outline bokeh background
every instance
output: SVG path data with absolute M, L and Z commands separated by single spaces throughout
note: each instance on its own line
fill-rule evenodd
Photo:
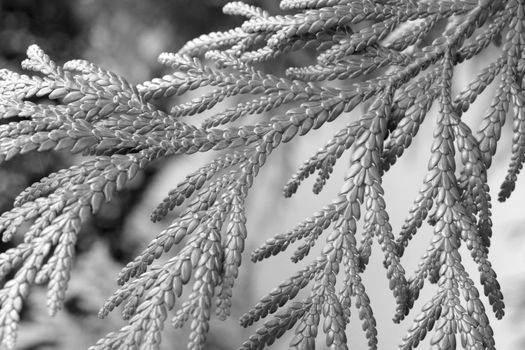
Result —
M 160 52 L 177 50 L 187 41 L 203 33 L 230 28 L 241 23 L 241 19 L 222 15 L 221 8 L 227 0 L 157 0 L 149 1 L 57 0 L 53 1 L 3 0 L 0 4 L 0 67 L 18 70 L 28 45 L 36 43 L 59 63 L 76 58 L 84 58 L 124 76 L 134 84 L 162 74 L 166 71 L 156 60 Z M 176 210 L 162 222 L 154 224 L 149 221 L 149 214 L 169 191 L 190 172 L 205 164 L 214 153 L 170 158 L 150 166 L 83 228 L 77 247 L 77 255 L 64 309 L 54 318 L 48 318 L 45 308 L 45 288 L 35 288 L 23 311 L 18 350 L 79 349 L 86 348 L 108 332 L 118 329 L 123 323 L 117 311 L 103 321 L 96 317 L 99 308 L 116 287 L 115 278 L 120 268 L 143 249 L 150 240 L 178 214 Z M 249 237 L 243 266 L 234 293 L 234 307 L 231 318 L 225 322 L 212 321 L 207 349 L 234 349 L 257 328 L 241 329 L 236 319 L 276 285 L 300 267 L 289 262 L 289 252 L 255 265 L 249 261 L 249 252 L 274 234 L 285 232 L 330 201 L 338 191 L 347 163 L 344 157 L 339 161 L 325 190 L 317 197 L 311 193 L 312 181 L 306 181 L 292 199 L 284 199 L 280 190 L 302 161 L 320 147 L 341 127 L 347 123 L 347 119 L 337 121 L 291 144 L 286 144 L 272 156 L 257 178 L 248 201 L 248 221 Z M 525 206 L 525 184 L 522 178 L 508 203 L 495 203 L 493 208 L 495 228 L 491 256 L 506 298 L 507 314 L 503 320 L 493 322 L 498 349 L 517 349 L 525 345 L 521 330 L 524 325 L 525 298 L 521 292 L 525 286 L 524 261 L 525 240 L 522 236 Z M 400 228 L 425 174 L 432 135 L 433 118 L 429 117 L 410 150 L 385 177 L 386 199 L 394 231 Z M 28 185 L 51 172 L 78 162 L 77 158 L 61 153 L 40 153 L 20 156 L 0 166 L 0 211 L 9 210 L 15 196 Z M 381 350 L 396 347 L 412 319 L 399 325 L 392 325 L 394 305 L 382 265 L 380 249 L 376 246 L 365 276 L 365 283 L 377 318 Z M 493 199 L 504 176 L 509 157 L 511 133 L 508 127 L 504 132 L 497 157 L 489 174 Z M 488 62 L 494 59 L 499 48 L 493 46 L 477 58 L 457 69 L 454 87 L 460 90 Z M 404 259 L 409 272 L 413 270 L 431 237 L 431 228 L 424 226 Z M 186 349 L 187 329 L 173 331 L 167 323 L 162 349 Z M 493 91 L 491 86 L 464 118 L 475 126 L 484 114 Z M 355 316 L 347 331 L 352 349 L 364 349 L 366 344 L 359 319 Z M 273 69 L 309 60 L 296 54 L 273 64 Z M 411 317 L 431 297 L 433 290 L 427 284 Z M 250 2 L 274 13 L 277 9 L 277 1 L 262 0 Z M 279 350 L 287 346 L 287 336 L 270 348 Z M 473 280 L 479 280 L 475 266 L 468 264 Z M 0 245 L 0 251 L 10 248 L 14 243 Z M 313 250 L 310 257 L 315 257 L 319 250 Z M 358 111 L 347 118 L 359 117 Z M 469 262 L 469 254 L 465 252 L 465 261 Z M 321 336 L 318 349 L 323 349 Z

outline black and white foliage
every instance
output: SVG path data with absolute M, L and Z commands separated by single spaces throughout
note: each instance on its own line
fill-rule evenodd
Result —
M 397 305 L 394 322 L 411 316 L 414 323 L 400 342 L 400 349 L 414 349 L 429 333 L 434 349 L 475 349 L 496 349 L 486 307 L 500 319 L 504 314 L 503 295 L 488 256 L 491 237 L 491 199 L 486 177 L 504 124 L 508 118 L 513 127 L 512 153 L 507 176 L 498 195 L 502 202 L 511 195 L 525 158 L 525 127 L 523 75 L 525 69 L 524 0 L 281 0 L 280 5 L 287 15 L 276 15 L 237 1 L 224 6 L 224 13 L 247 17 L 240 27 L 199 37 L 183 46 L 177 53 L 162 53 L 158 60 L 174 72 L 136 85 L 85 60 L 72 60 L 59 67 L 36 45 L 29 47 L 23 66 L 31 75 L 0 71 L 0 116 L 10 122 L 0 126 L 0 159 L 4 161 L 27 152 L 62 150 L 87 156 L 83 162 L 45 177 L 18 195 L 13 209 L 0 216 L 0 227 L 5 241 L 22 234 L 23 242 L 0 255 L 0 340 L 5 347 L 14 350 L 21 308 L 34 284 L 48 285 L 47 307 L 51 316 L 60 309 L 66 292 L 76 239 L 82 223 L 150 162 L 172 155 L 221 150 L 216 159 L 178 183 L 151 215 L 156 222 L 177 206 L 184 209 L 118 276 L 119 288 L 100 309 L 101 318 L 120 305 L 128 325 L 102 338 L 91 349 L 156 349 L 168 316 L 174 328 L 190 323 L 189 349 L 204 349 L 212 313 L 223 319 L 228 316 L 247 237 L 245 203 L 255 177 L 275 149 L 331 122 L 366 102 L 366 112 L 339 131 L 305 162 L 284 186 L 284 196 L 291 197 L 304 179 L 317 172 L 314 191 L 319 194 L 341 156 L 350 159 L 341 187 L 333 201 L 289 231 L 275 236 L 250 254 L 255 262 L 283 252 L 294 242 L 303 241 L 292 256 L 294 263 L 304 258 L 317 243 L 323 247 L 319 256 L 271 291 L 239 320 L 244 327 L 266 319 L 240 349 L 262 349 L 290 330 L 294 335 L 290 349 L 315 349 L 316 338 L 324 337 L 330 349 L 350 349 L 346 329 L 351 320 L 350 305 L 357 307 L 370 350 L 378 348 L 376 323 L 363 278 L 373 248 L 382 250 L 386 276 Z M 391 228 L 381 178 L 406 151 L 424 121 L 435 125 L 427 172 L 400 232 Z M 454 97 L 450 89 L 455 67 L 500 40 L 500 57 L 480 70 L 478 77 Z M 288 68 L 283 77 L 266 73 L 260 64 L 299 50 L 317 50 L 315 65 Z M 415 271 L 405 271 L 401 258 L 424 221 L 433 227 L 433 237 Z M 473 131 L 460 117 L 493 80 L 498 87 L 489 108 Z M 200 97 L 164 112 L 151 102 L 205 87 L 209 88 Z M 436 292 L 420 311 L 412 309 L 426 281 L 437 285 Z M 219 106 L 226 106 L 198 125 L 184 118 Z M 471 277 L 462 263 L 473 258 L 480 271 Z M 271 119 L 259 122 L 245 116 L 270 113 Z M 486 297 L 481 297 L 473 279 L 479 279 Z M 433 104 L 439 107 L 437 117 L 428 113 Z M 176 255 L 168 252 L 176 244 L 183 245 Z M 466 246 L 472 257 L 462 256 L 460 246 Z M 343 86 L 326 82 L 335 79 L 347 81 Z M 427 47 L 423 44 L 431 34 L 435 39 Z M 296 298 L 304 288 L 305 299 Z M 163 264 L 154 261 L 164 255 Z

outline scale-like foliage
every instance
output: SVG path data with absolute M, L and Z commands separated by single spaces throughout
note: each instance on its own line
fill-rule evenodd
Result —
M 291 259 L 301 261 L 328 230 L 322 251 L 315 260 L 276 287 L 239 320 L 244 327 L 264 318 L 269 318 L 240 349 L 261 349 L 295 327 L 290 349 L 313 349 L 320 329 L 330 349 L 348 349 L 347 328 L 352 303 L 357 307 L 370 350 L 379 346 L 373 310 L 362 278 L 376 241 L 383 253 L 387 279 L 397 304 L 394 320 L 399 321 L 409 314 L 426 280 L 437 284 L 436 294 L 426 303 L 401 342 L 400 349 L 413 349 L 431 332 L 434 349 L 455 349 L 457 339 L 465 349 L 495 349 L 495 343 L 483 301 L 463 264 L 460 247 L 464 243 L 479 268 L 479 279 L 496 318 L 504 315 L 503 295 L 488 257 L 491 235 L 491 204 L 487 176 L 505 120 L 511 118 L 513 129 L 511 162 L 498 199 L 509 198 L 525 160 L 524 65 L 522 54 L 525 48 L 524 0 L 365 0 L 281 0 L 286 15 L 275 15 L 237 1 L 224 6 L 225 13 L 247 17 L 241 27 L 202 36 L 184 45 L 177 53 L 162 53 L 159 60 L 174 72 L 134 86 L 118 75 L 79 59 L 58 66 L 36 45 L 30 47 L 22 67 L 36 74 L 29 76 L 5 70 L 0 71 L 0 115 L 6 122 L 0 126 L 0 161 L 4 161 L 23 153 L 58 150 L 90 156 L 82 163 L 54 173 L 21 192 L 12 209 L 0 216 L 0 228 L 6 241 L 23 234 L 23 241 L 0 255 L 0 343 L 13 350 L 21 310 L 33 284 L 48 284 L 48 310 L 53 315 L 62 306 L 68 283 L 76 238 L 83 221 L 152 161 L 172 155 L 222 150 L 218 157 L 180 182 L 153 212 L 151 220 L 158 221 L 176 206 L 184 209 L 117 277 L 121 286 L 100 310 L 101 318 L 121 304 L 128 325 L 103 338 L 90 349 L 157 349 L 169 311 L 175 308 L 171 324 L 177 328 L 190 321 L 189 349 L 204 349 L 213 310 L 221 320 L 229 316 L 232 296 L 247 237 L 245 202 L 255 177 L 276 148 L 342 117 L 366 101 L 366 111 L 340 131 L 302 165 L 285 186 L 284 194 L 291 197 L 303 180 L 318 171 L 314 192 L 319 194 L 338 160 L 346 152 L 350 161 L 340 190 L 333 201 L 288 232 L 274 236 L 251 254 L 254 262 L 285 251 L 291 243 L 304 240 Z M 435 124 L 427 174 L 399 233 L 390 226 L 381 178 L 411 144 L 434 104 L 440 108 L 437 117 L 426 122 Z M 503 38 L 499 58 L 480 70 L 478 77 L 454 98 L 451 87 L 455 66 L 470 59 Z M 426 219 L 433 228 L 433 238 L 414 273 L 406 272 L 400 259 Z M 318 50 L 314 65 L 288 68 L 284 77 L 268 74 L 259 63 L 276 60 L 290 51 Z M 494 79 L 498 83 L 491 105 L 474 132 L 460 117 Z M 206 92 L 187 103 L 175 105 L 168 113 L 151 102 L 206 87 Z M 180 119 L 215 108 L 213 115 L 199 126 Z M 254 122 L 245 117 L 267 112 L 273 116 L 267 121 Z M 176 255 L 167 255 L 175 244 L 184 245 Z M 310 285 L 309 294 L 302 301 L 295 298 Z M 175 307 L 187 288 L 186 300 Z M 325 82 L 345 79 L 345 85 Z M 152 264 L 166 254 L 163 264 Z

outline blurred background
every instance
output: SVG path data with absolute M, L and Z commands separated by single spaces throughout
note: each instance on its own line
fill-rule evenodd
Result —
M 53 1 L 3 0 L 0 4 L 0 67 L 18 70 L 28 45 L 36 43 L 58 63 L 77 58 L 87 59 L 136 83 L 162 75 L 166 69 L 156 62 L 158 54 L 165 51 L 175 52 L 187 41 L 204 33 L 231 28 L 241 23 L 241 19 L 223 15 L 221 9 L 226 0 L 157 0 L 149 1 L 57 0 Z M 115 279 L 121 267 L 140 252 L 153 237 L 177 215 L 176 210 L 160 223 L 154 224 L 149 221 L 149 214 L 171 189 L 190 172 L 203 165 L 215 155 L 211 153 L 171 158 L 149 167 L 84 227 L 77 245 L 77 256 L 64 309 L 54 318 L 48 317 L 45 308 L 45 288 L 34 287 L 29 301 L 24 308 L 18 346 L 18 350 L 77 349 L 86 348 L 108 332 L 116 330 L 124 324 L 117 310 L 103 321 L 96 317 L 99 308 L 116 287 Z M 324 191 L 317 197 L 310 192 L 314 177 L 301 186 L 292 200 L 283 198 L 281 189 L 300 164 L 327 141 L 348 120 L 339 120 L 291 144 L 283 145 L 261 171 L 249 196 L 248 209 L 249 236 L 242 270 L 234 292 L 234 307 L 231 318 L 225 322 L 212 320 L 207 349 L 234 349 L 257 328 L 245 330 L 238 325 L 238 318 L 282 280 L 304 265 L 296 266 L 289 262 L 289 252 L 255 265 L 249 261 L 249 252 L 274 234 L 285 232 L 329 202 L 338 191 L 347 163 L 344 157 L 339 161 Z M 491 256 L 506 298 L 507 314 L 503 320 L 493 322 L 498 349 L 520 349 L 524 343 L 520 330 L 524 324 L 525 297 L 521 291 L 525 285 L 523 272 L 525 240 L 521 237 L 525 211 L 525 184 L 522 179 L 509 201 L 503 204 L 494 202 L 494 234 Z M 400 229 L 425 174 L 431 142 L 433 120 L 429 117 L 410 150 L 385 177 L 386 199 L 394 230 Z M 433 289 L 427 285 L 407 322 L 397 325 L 392 324 L 394 305 L 381 261 L 382 255 L 376 245 L 364 279 L 378 322 L 380 349 L 397 347 L 412 318 L 432 295 Z M 2 164 L 0 168 L 0 211 L 11 209 L 14 197 L 31 183 L 52 172 L 79 161 L 63 153 L 31 153 Z M 511 135 L 508 128 L 504 132 L 497 157 L 489 174 L 493 199 L 504 177 L 509 156 Z M 455 88 L 460 89 L 494 58 L 499 48 L 493 47 L 456 71 Z M 423 226 L 404 259 L 409 273 L 414 269 L 431 237 L 431 228 Z M 174 331 L 167 323 L 162 349 L 186 349 L 187 329 Z M 476 126 L 489 104 L 493 90 L 491 86 L 465 117 L 469 123 Z M 366 344 L 359 319 L 354 317 L 347 333 L 352 349 L 364 349 Z M 262 0 L 250 2 L 276 13 L 278 1 Z M 466 251 L 465 260 L 475 282 L 480 278 Z M 270 349 L 286 348 L 287 336 Z M 19 242 L 0 244 L 0 252 Z M 313 250 L 309 256 L 315 257 L 320 250 Z M 319 350 L 325 340 L 320 337 Z

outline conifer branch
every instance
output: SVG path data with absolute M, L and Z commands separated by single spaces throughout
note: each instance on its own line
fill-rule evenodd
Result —
M 220 151 L 220 155 L 176 184 L 150 216 L 158 222 L 177 206 L 182 211 L 116 276 L 120 286 L 101 308 L 100 318 L 120 306 L 128 325 L 103 337 L 91 349 L 158 349 L 169 312 L 174 309 L 171 323 L 176 329 L 190 322 L 189 349 L 204 349 L 213 311 L 222 319 L 228 318 L 247 239 L 246 203 L 254 180 L 275 150 L 339 118 L 347 123 L 299 168 L 284 187 L 284 196 L 291 197 L 306 178 L 318 172 L 313 191 L 317 195 L 329 179 L 336 163 L 344 154 L 350 160 L 339 190 L 331 202 L 287 232 L 277 234 L 251 253 L 253 262 L 284 252 L 292 244 L 302 241 L 290 258 L 296 263 L 310 255 L 314 245 L 323 245 L 318 257 L 276 287 L 239 319 L 244 327 L 270 316 L 240 348 L 262 350 L 295 326 L 291 349 L 314 349 L 321 329 L 327 346 L 334 349 L 352 348 L 347 325 L 356 321 L 349 309 L 355 305 L 370 349 L 381 349 L 372 302 L 367 294 L 365 273 L 374 245 L 380 246 L 390 290 L 398 306 L 392 312 L 396 323 L 409 315 L 427 280 L 438 287 L 401 340 L 400 349 L 414 349 L 432 331 L 431 345 L 438 349 L 454 349 L 458 340 L 465 349 L 495 349 L 494 335 L 480 294 L 463 264 L 461 244 L 465 244 L 478 267 L 481 284 L 497 319 L 504 316 L 503 294 L 489 257 L 492 219 L 488 173 L 505 122 L 510 119 L 513 134 L 510 164 L 498 198 L 502 202 L 512 194 L 525 159 L 524 70 L 524 0 L 391 1 L 387 0 L 282 0 L 279 5 L 287 14 L 274 14 L 238 1 L 224 6 L 224 13 L 246 18 L 240 27 L 201 36 L 185 44 L 177 53 L 162 53 L 158 60 L 173 72 L 135 85 L 118 75 L 81 59 L 58 65 L 36 45 L 30 46 L 22 66 L 32 76 L 0 69 L 0 117 L 7 121 L 0 126 L 0 163 L 26 153 L 60 150 L 90 158 L 39 180 L 17 196 L 12 209 L 0 215 L 0 232 L 5 242 L 20 234 L 23 242 L 0 254 L 0 345 L 14 350 L 22 306 L 34 284 L 46 284 L 48 312 L 54 316 L 64 302 L 78 234 L 82 224 L 149 164 L 173 155 Z M 427 173 L 400 230 L 395 230 L 390 223 L 382 178 L 410 148 L 423 123 L 434 123 Z M 477 56 L 501 35 L 505 39 L 498 58 L 481 69 L 477 77 L 453 97 L 454 67 Z M 426 221 L 433 229 L 433 235 L 415 271 L 406 271 L 401 258 Z M 283 75 L 269 74 L 261 64 L 279 59 L 292 51 L 315 52 L 316 62 L 305 67 L 288 67 Z M 485 116 L 470 126 L 461 117 L 491 83 L 498 85 Z M 152 102 L 207 88 L 199 97 L 165 111 Z M 201 124 L 188 117 L 214 109 L 212 115 Z M 364 112 L 349 121 L 349 114 L 362 104 Z M 434 120 L 429 113 L 434 104 L 440 111 Z M 296 300 L 302 289 L 308 294 L 301 302 Z M 268 119 L 249 117 L 264 113 L 272 116 Z M 171 251 L 174 245 L 182 245 L 176 254 Z M 435 37 L 429 46 L 424 40 Z

